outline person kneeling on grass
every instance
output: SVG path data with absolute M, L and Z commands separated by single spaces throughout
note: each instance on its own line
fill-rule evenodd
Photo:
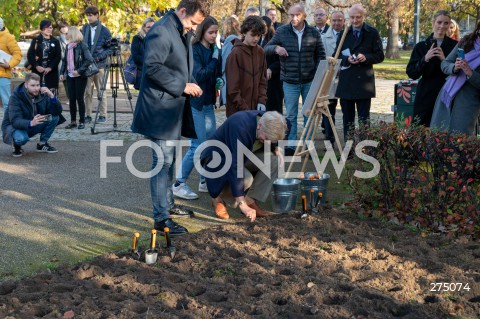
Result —
M 37 143 L 37 152 L 58 153 L 57 149 L 47 143 L 53 133 L 58 121 L 62 110 L 62 106 L 51 91 L 45 87 L 40 87 L 40 78 L 37 74 L 30 73 L 25 76 L 25 82 L 19 85 L 15 90 L 9 101 L 7 113 L 4 118 L 2 123 L 3 141 L 7 144 L 14 146 L 13 156 L 18 157 L 22 156 L 23 151 L 21 147 L 29 141 L 30 137 L 40 133 L 40 143 Z
M 274 181 L 277 177 L 279 165 L 283 165 L 283 154 L 277 149 L 266 148 L 269 144 L 263 145 L 266 140 L 274 144 L 285 137 L 287 126 L 285 118 L 279 113 L 275 111 L 268 112 L 258 111 L 240 111 L 230 116 L 217 130 L 211 139 L 204 143 L 211 143 L 201 154 L 201 165 L 209 174 L 205 176 L 208 190 L 211 197 L 216 216 L 222 219 L 228 219 L 229 215 L 226 206 L 239 207 L 242 213 L 253 222 L 258 217 L 268 216 L 272 213 L 265 211 L 258 205 L 257 201 L 265 202 L 269 195 Z M 243 164 L 238 162 L 237 154 L 241 151 L 241 144 L 265 164 L 258 166 L 243 155 Z M 231 165 L 226 173 L 220 172 L 225 166 L 227 155 L 231 155 Z M 225 154 L 223 150 L 216 146 L 219 142 L 227 147 L 231 154 Z M 265 172 L 260 169 L 267 164 L 270 160 L 270 172 Z

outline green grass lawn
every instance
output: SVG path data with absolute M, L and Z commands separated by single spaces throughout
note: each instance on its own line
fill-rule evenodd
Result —
M 392 80 L 403 80 L 408 79 L 406 72 L 406 67 L 410 58 L 411 51 L 400 51 L 400 55 L 401 55 L 400 59 L 396 60 L 390 59 L 385 59 L 382 63 L 374 65 L 374 68 L 376 77 L 381 78 Z
M 375 64 L 374 66 L 375 76 L 379 78 L 382 78 L 390 80 L 403 80 L 408 79 L 408 77 L 406 73 L 406 65 L 391 65 Z
M 388 64 L 407 65 L 411 55 L 411 51 L 405 51 L 401 50 L 400 53 L 400 59 L 392 60 L 394 59 L 388 59 L 386 58 L 383 62 L 383 64 Z

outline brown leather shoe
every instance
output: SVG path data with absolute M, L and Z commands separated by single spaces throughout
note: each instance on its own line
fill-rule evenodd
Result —
M 215 203 L 214 204 L 215 212 L 216 216 L 220 218 L 221 219 L 229 219 L 230 216 L 229 215 L 226 207 L 223 202 L 219 201 Z
M 265 217 L 273 215 L 273 212 L 263 210 L 257 203 L 258 202 L 254 201 L 250 204 L 248 204 L 248 206 L 256 211 L 256 216 L 259 217 Z

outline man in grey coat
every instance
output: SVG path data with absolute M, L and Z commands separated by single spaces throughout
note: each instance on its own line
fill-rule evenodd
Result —
M 184 210 L 174 207 L 174 200 L 172 190 L 174 165 L 175 161 L 175 149 L 174 142 L 180 140 L 181 136 L 196 138 L 189 101 L 190 97 L 199 97 L 203 92 L 192 77 L 193 61 L 190 37 L 190 30 L 194 30 L 204 19 L 208 14 L 203 1 L 199 0 L 181 0 L 176 10 L 170 10 L 162 19 L 155 23 L 148 33 L 144 41 L 145 46 L 141 85 L 132 125 L 132 131 L 144 135 L 156 144 L 153 150 L 153 173 L 150 182 L 153 207 L 154 228 L 163 234 L 164 227 L 169 227 L 171 236 L 188 233 L 187 229 L 170 220 L 170 213 L 186 214 Z

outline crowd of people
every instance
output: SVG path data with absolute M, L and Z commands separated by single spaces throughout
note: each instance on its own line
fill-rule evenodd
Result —
M 219 23 L 201 0 L 181 0 L 177 8 L 169 11 L 158 21 L 153 18 L 146 18 L 132 41 L 131 52 L 137 71 L 134 87 L 139 90 L 131 129 L 152 141 L 156 146 L 152 153 L 152 168 L 161 168 L 150 180 L 154 226 L 161 234 L 166 226 L 173 236 L 188 233 L 187 229 L 172 220 L 170 215 L 192 215 L 190 210 L 175 204 L 174 197 L 190 200 L 200 197 L 186 183 L 197 159 L 206 172 L 212 172 L 210 165 L 215 150 L 225 162 L 226 155 L 212 147 L 203 150 L 199 160 L 194 157 L 197 148 L 208 139 L 222 142 L 235 154 L 239 142 L 270 164 L 272 174 L 267 177 L 259 166 L 249 161 L 238 163 L 236 157 L 228 172 L 217 178 L 201 176 L 197 191 L 209 193 L 216 216 L 223 219 L 229 218 L 228 207 L 238 207 L 251 221 L 271 213 L 259 207 L 267 198 L 284 155 L 294 155 L 294 145 L 281 150 L 274 146 L 280 140 L 296 141 L 299 130 L 297 123 L 300 96 L 305 101 L 320 62 L 340 51 L 341 66 L 338 76 L 331 88 L 328 108 L 334 119 L 338 100 L 343 114 L 344 136 L 346 140 L 357 115 L 359 123 L 369 125 L 371 100 L 376 95 L 373 65 L 384 61 L 384 53 L 379 31 L 365 22 L 368 13 L 361 4 L 353 4 L 348 11 L 350 26 L 346 29 L 345 13 L 318 8 L 312 12 L 315 25 L 307 24 L 307 11 L 301 3 L 294 4 L 288 10 L 289 23 L 278 22 L 276 9 L 268 9 L 262 18 L 257 7 L 248 7 L 242 22 L 235 16 L 228 17 Z M 53 27 L 50 19 L 40 22 L 41 34 L 31 42 L 26 67 L 32 71 L 10 97 L 11 70 L 21 59 L 21 50 L 0 19 L 0 49 L 12 56 L 11 61 L 0 61 L 0 92 L 5 113 L 2 129 L 4 142 L 14 146 L 13 156 L 22 156 L 22 147 L 33 135 L 41 134 L 36 150 L 49 153 L 58 151 L 47 142 L 56 126 L 63 121 L 61 106 L 56 97 L 60 80 L 66 85 L 71 120 L 66 129 L 83 129 L 92 119 L 93 88 L 99 92 L 110 50 L 111 32 L 100 22 L 98 7 L 88 7 L 84 12 L 88 22 L 80 29 L 62 23 L 59 39 L 52 36 Z M 411 79 L 420 79 L 413 114 L 421 125 L 473 134 L 473 122 L 480 113 L 480 21 L 472 33 L 460 39 L 457 25 L 446 11 L 437 11 L 432 22 L 432 34 L 414 47 L 406 72 Z M 191 138 L 191 144 L 178 171 L 174 172 L 176 158 L 175 146 L 168 142 L 182 137 Z M 217 129 L 214 109 L 219 94 L 220 105 L 225 105 L 227 120 Z M 107 99 L 100 96 L 98 122 L 106 122 Z M 334 142 L 333 129 L 328 120 L 322 122 L 326 139 Z M 86 72 L 93 63 L 99 68 L 98 73 L 87 77 Z M 237 175 L 238 165 L 243 165 L 242 174 Z M 340 40 L 345 32 L 344 41 L 339 48 Z
M 445 130 L 473 135 L 480 113 L 480 20 L 476 25 L 475 30 L 461 39 L 458 25 L 451 17 L 448 11 L 440 10 L 434 14 L 432 21 L 432 32 L 428 38 L 416 44 L 412 52 L 406 71 L 409 77 L 413 79 L 419 79 L 413 110 L 413 117 L 417 124 L 440 130 Z

